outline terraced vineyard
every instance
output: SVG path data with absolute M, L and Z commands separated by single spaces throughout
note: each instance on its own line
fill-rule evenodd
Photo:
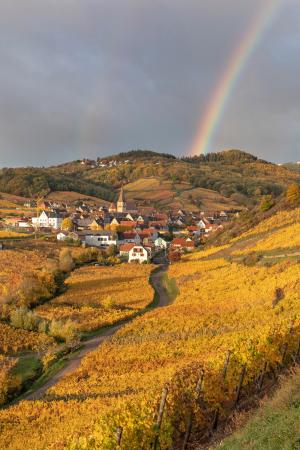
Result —
M 132 266 L 126 265 L 112 267 L 83 267 L 74 271 L 67 281 L 67 288 L 66 292 L 53 300 L 42 305 L 36 308 L 36 313 L 40 316 L 49 320 L 55 319 L 62 320 L 70 320 L 75 323 L 79 331 L 91 331 L 99 329 L 101 327 L 111 325 L 120 320 L 132 316 L 152 302 L 153 294 L 152 288 L 147 282 L 153 267 L 149 265 L 138 266 L 133 274 Z
M 269 369 L 277 370 L 287 356 L 298 351 L 300 325 L 300 265 L 294 258 L 265 265 L 258 261 L 249 263 L 241 259 L 235 260 L 233 254 L 242 242 L 244 251 L 248 247 L 251 255 L 254 238 L 259 240 L 264 232 L 277 236 L 278 228 L 273 224 L 280 223 L 281 230 L 290 227 L 299 209 L 261 224 L 249 234 L 223 248 L 214 248 L 183 257 L 181 262 L 170 266 L 168 277 L 175 281 L 179 290 L 177 297 L 171 305 L 147 313 L 121 328 L 114 336 L 84 358 L 77 369 L 53 385 L 40 401 L 24 401 L 0 413 L 0 446 L 9 449 L 19 449 L 24 439 L 32 450 L 45 448 L 86 450 L 115 448 L 117 427 L 122 427 L 122 449 L 133 450 L 150 447 L 157 430 L 154 420 L 163 387 L 168 386 L 167 404 L 160 430 L 160 444 L 163 449 L 170 448 L 172 441 L 179 441 L 185 432 L 192 407 L 194 428 L 209 427 L 217 411 L 220 418 L 225 417 L 234 401 L 242 373 L 242 396 L 251 395 L 253 384 L 260 376 L 267 360 Z M 224 377 L 224 362 L 229 354 L 228 365 Z M 139 290 L 146 287 L 141 278 Z M 200 383 L 204 370 L 204 383 Z M 281 245 L 280 239 L 276 238 L 277 245 Z

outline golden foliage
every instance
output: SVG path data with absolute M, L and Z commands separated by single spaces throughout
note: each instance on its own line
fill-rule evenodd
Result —
M 110 325 L 120 320 L 131 316 L 152 302 L 153 296 L 153 291 L 148 283 L 148 279 L 153 268 L 151 265 L 140 265 L 133 270 L 132 266 L 124 264 L 119 266 L 109 267 L 95 267 L 93 266 L 83 267 L 74 271 L 68 279 L 66 283 L 68 288 L 65 293 L 47 303 L 36 308 L 37 314 L 49 320 L 55 319 L 62 320 L 70 319 L 76 322 L 79 330 L 84 331 L 92 331 L 104 326 Z
M 5 354 L 13 354 L 22 351 L 26 350 L 39 351 L 51 346 L 55 343 L 54 339 L 50 337 L 43 333 L 39 333 L 32 331 L 27 331 L 19 328 L 17 329 L 7 324 L 0 322 L 0 351 Z
M 84 358 L 79 368 L 48 390 L 45 401 L 21 403 L 0 413 L 1 430 L 0 445 L 9 449 L 18 449 L 24 439 L 32 450 L 44 448 L 81 450 L 106 450 L 114 448 L 116 426 L 124 426 L 122 445 L 123 450 L 138 450 L 148 448 L 153 436 L 153 418 L 157 408 L 162 387 L 167 384 L 169 388 L 167 407 L 162 426 L 161 441 L 162 448 L 169 448 L 173 426 L 182 431 L 192 402 L 195 406 L 195 421 L 201 425 L 206 424 L 208 415 L 218 407 L 222 416 L 225 412 L 223 406 L 225 400 L 234 399 L 242 365 L 246 367 L 245 385 L 249 386 L 258 376 L 266 360 L 275 368 L 282 359 L 282 345 L 287 342 L 289 351 L 295 351 L 298 345 L 300 325 L 300 265 L 294 262 L 282 262 L 271 267 L 255 266 L 250 267 L 217 257 L 217 252 L 224 248 L 206 250 L 184 257 L 182 261 L 169 267 L 169 277 L 176 280 L 179 291 L 178 297 L 171 305 L 148 312 L 120 329 L 114 336 Z M 78 308 L 87 307 L 84 294 L 76 294 L 75 286 L 88 294 L 92 301 L 88 306 L 92 308 L 105 300 L 98 289 L 104 279 L 104 292 L 119 303 L 126 295 L 130 281 L 124 277 L 119 299 L 109 290 L 113 285 L 109 273 L 100 278 L 101 269 L 88 267 L 75 272 L 68 292 L 56 300 L 62 306 L 68 304 Z M 208 407 L 205 413 L 195 401 L 195 387 L 201 370 L 205 370 L 203 399 Z M 222 381 L 221 372 L 228 350 L 231 355 L 226 381 Z M 280 214 L 277 218 L 280 226 L 292 225 L 291 216 L 295 217 L 295 211 L 285 215 L 286 222 Z M 138 279 L 138 291 L 140 295 L 147 287 L 144 278 Z M 260 224 L 260 230 L 273 230 L 271 219 L 268 224 Z M 134 279 L 132 266 L 125 266 L 128 271 L 127 277 Z M 124 266 L 114 268 L 122 278 Z M 107 310 L 110 314 L 110 301 L 104 301 Z M 139 270 L 141 266 L 133 268 Z

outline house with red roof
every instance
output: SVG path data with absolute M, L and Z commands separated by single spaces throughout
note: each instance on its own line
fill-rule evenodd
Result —
M 195 248 L 195 244 L 193 240 L 189 238 L 185 239 L 186 238 L 174 238 L 171 243 L 171 248 L 175 249 L 191 251 Z

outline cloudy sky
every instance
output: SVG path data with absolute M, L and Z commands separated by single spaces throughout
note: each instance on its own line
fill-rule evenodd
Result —
M 0 166 L 47 165 L 84 157 L 96 157 L 137 148 L 145 148 L 182 155 L 187 154 L 192 145 L 214 90 L 234 50 L 268 0 L 0 0 Z M 246 65 L 227 102 L 222 119 L 214 134 L 211 147 L 212 151 L 228 148 L 240 148 L 273 161 L 300 160 L 300 0 L 282 0 L 275 16 Z

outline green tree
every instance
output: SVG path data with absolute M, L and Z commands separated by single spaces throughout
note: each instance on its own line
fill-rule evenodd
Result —
M 262 211 L 267 211 L 274 206 L 275 203 L 273 198 L 272 195 L 264 195 L 262 199 L 260 205 L 261 212 Z

